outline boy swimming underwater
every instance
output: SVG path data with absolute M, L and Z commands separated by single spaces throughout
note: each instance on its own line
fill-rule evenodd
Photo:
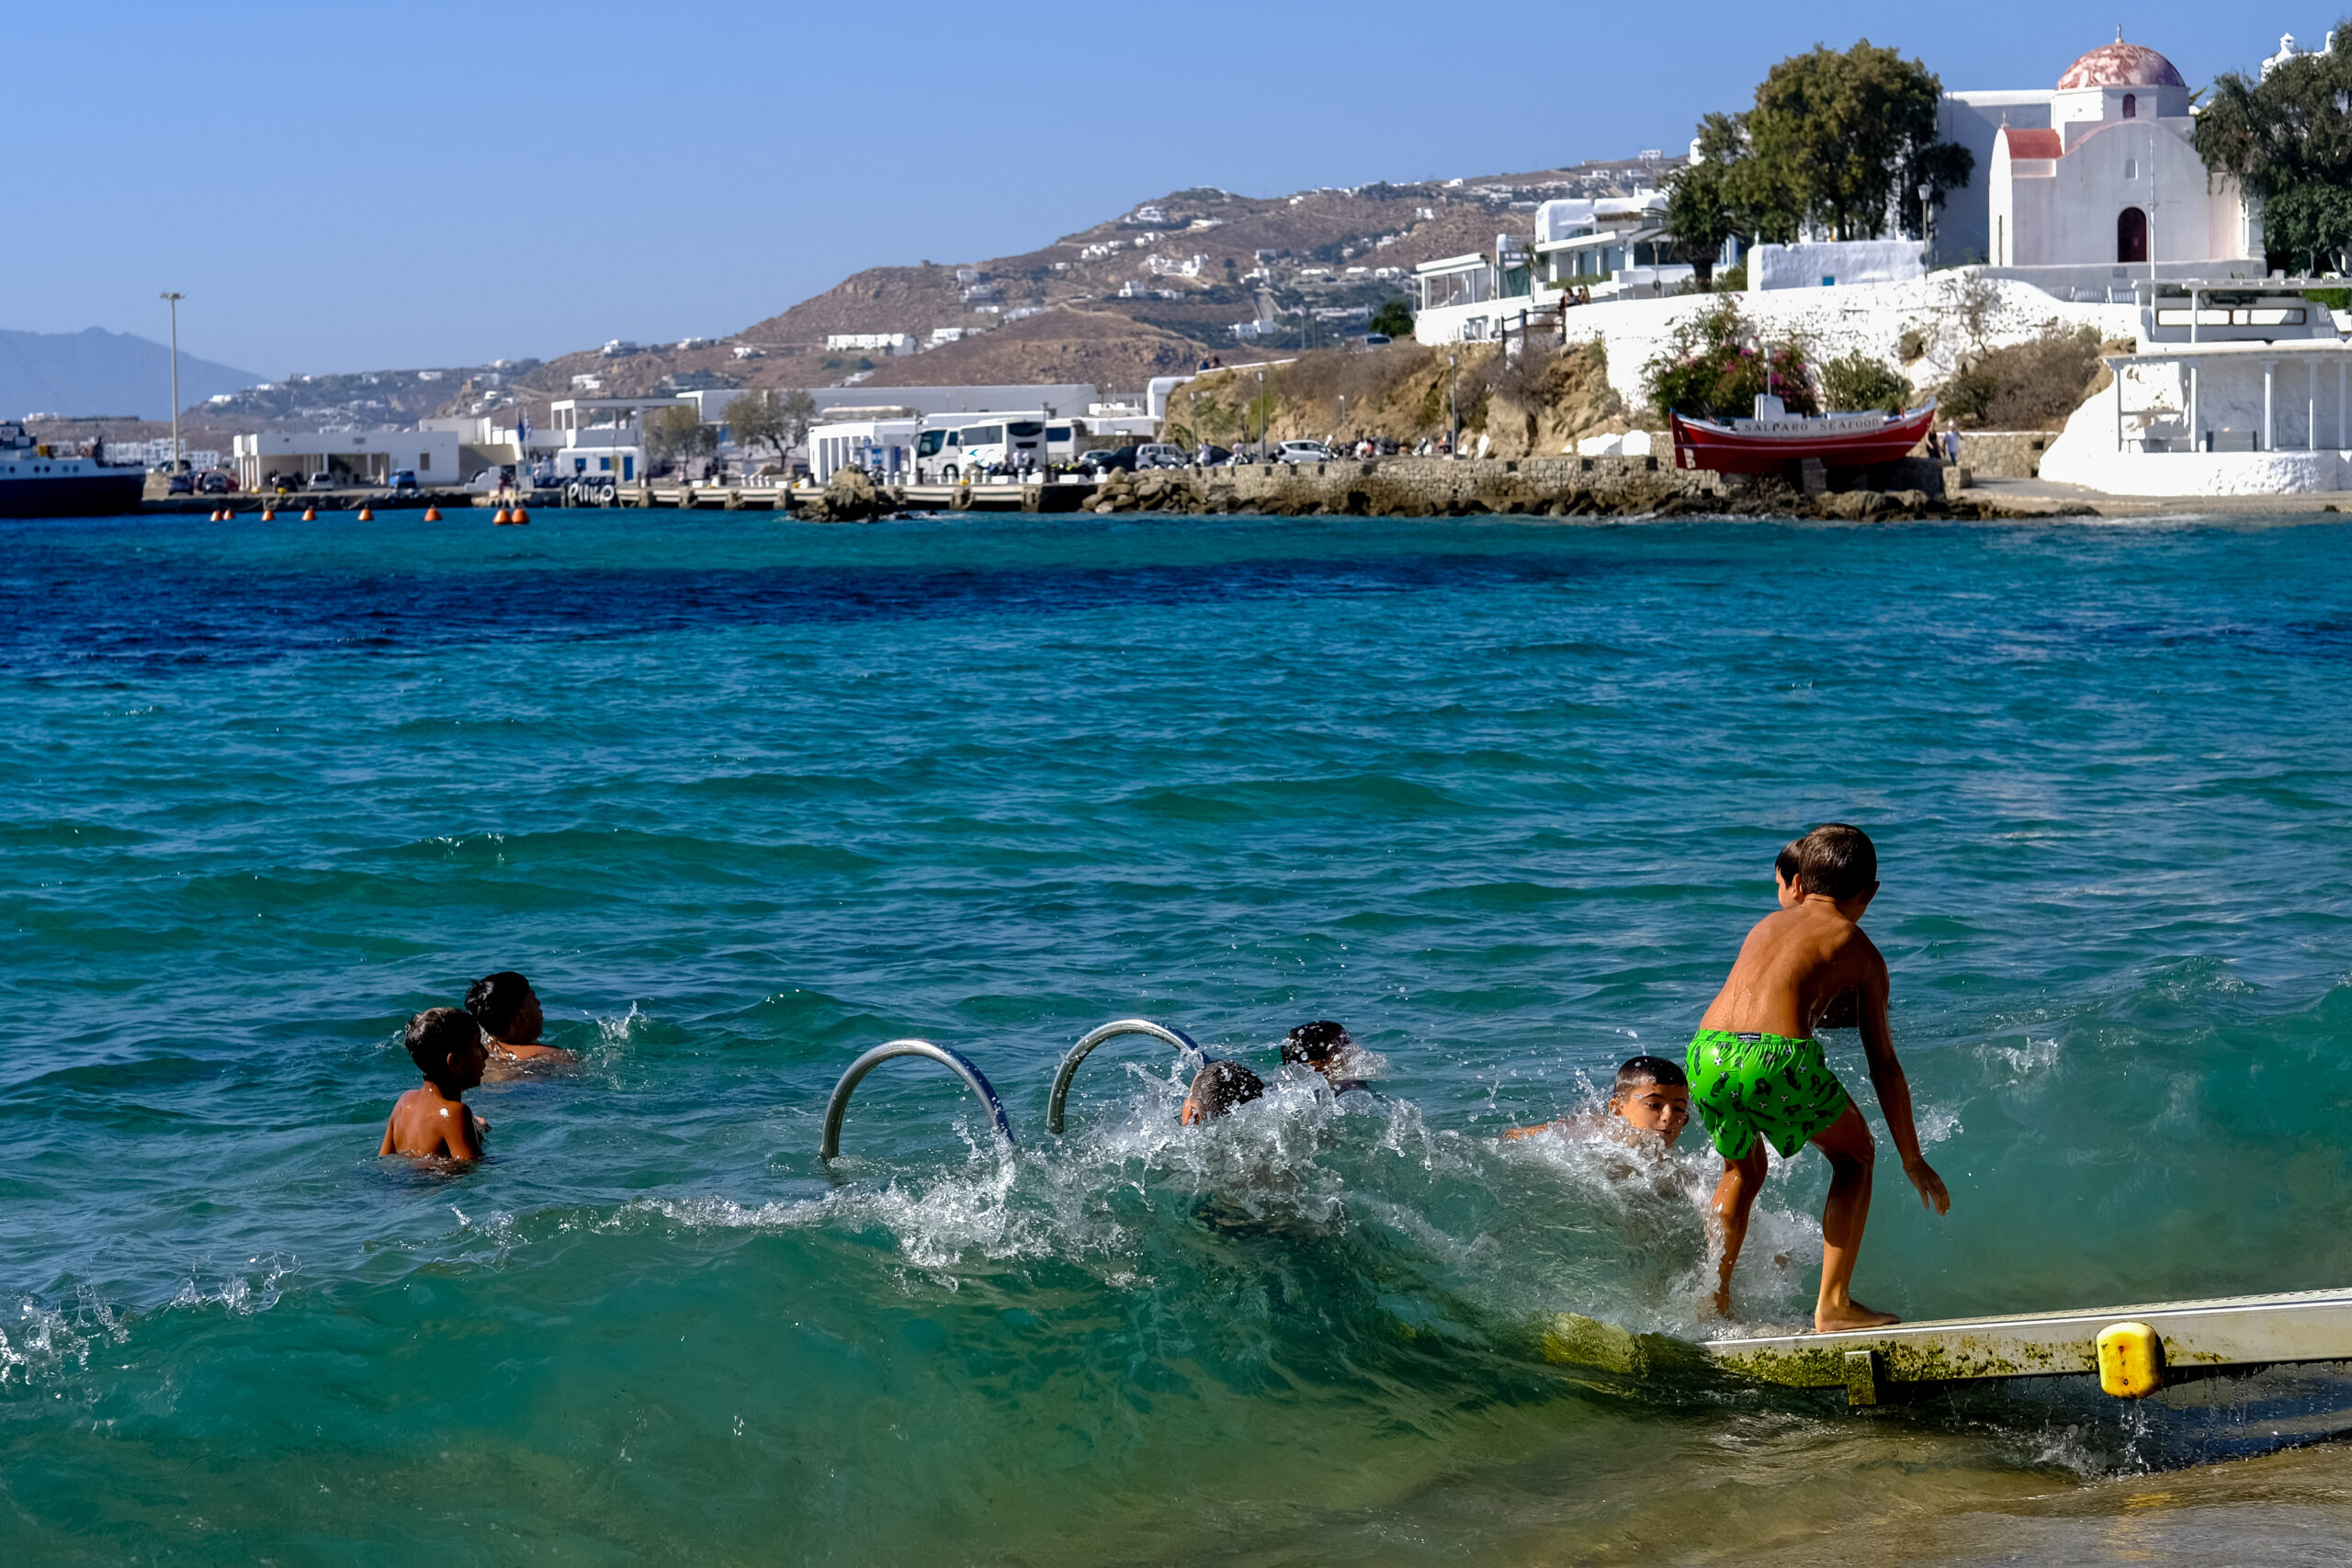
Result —
M 1906 1080 L 1894 1050 L 1886 1013 L 1888 983 L 1885 961 L 1857 923 L 1878 890 L 1874 847 L 1859 828 L 1825 823 L 1797 842 L 1794 896 L 1753 928 L 1688 1050 L 1692 1100 L 1725 1165 L 1712 1210 L 1722 1249 L 1715 1306 L 1729 1315 L 1730 1282 L 1768 1166 L 1762 1145 L 1767 1140 L 1787 1159 L 1811 1142 L 1831 1161 L 1832 1181 L 1823 1217 L 1824 1261 L 1815 1315 L 1816 1330 L 1870 1327 L 1898 1320 L 1851 1301 L 1849 1286 L 1868 1212 L 1875 1152 L 1869 1127 L 1826 1062 L 1814 1031 L 1840 993 L 1858 989 L 1860 1028 L 1869 1071 L 1905 1171 L 1926 1205 L 1941 1214 L 1951 1206 L 1946 1186 L 1920 1153 Z

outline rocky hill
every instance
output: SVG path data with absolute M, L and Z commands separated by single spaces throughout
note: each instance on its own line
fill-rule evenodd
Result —
M 1555 197 L 1616 194 L 1657 183 L 1671 164 L 1645 158 L 1463 180 L 1326 188 L 1261 199 L 1204 186 L 1173 192 L 1028 253 L 993 258 L 871 268 L 723 339 L 583 349 L 547 361 L 303 378 L 248 389 L 192 412 L 223 434 L 285 423 L 368 424 L 526 410 L 544 426 L 548 402 L 572 395 L 633 396 L 691 387 L 789 388 L 851 384 L 944 385 L 1077 380 L 1131 394 L 1153 376 L 1193 369 L 1204 357 L 1307 350 L 1361 331 L 1372 310 L 1407 291 L 1406 274 L 1423 260 L 1491 250 L 1498 234 L 1527 235 L 1538 203 Z M 827 346 L 831 336 L 907 333 L 923 352 L 901 355 Z
M 1024 254 L 871 268 L 717 343 L 644 346 L 623 355 L 584 350 L 549 362 L 516 383 L 522 395 L 541 399 L 569 395 L 578 376 L 617 396 L 652 392 L 666 381 L 752 388 L 835 385 L 861 376 L 881 384 L 936 385 L 1079 379 L 1130 392 L 1150 376 L 1195 367 L 1203 355 L 1312 346 L 1354 330 L 1378 303 L 1406 293 L 1405 275 L 1424 260 L 1491 250 L 1498 234 L 1529 234 L 1536 205 L 1554 197 L 1618 194 L 1658 182 L 1672 164 L 1649 157 L 1464 180 L 1326 188 L 1261 199 L 1205 186 L 1176 191 Z M 926 350 L 909 358 L 825 347 L 830 336 L 904 333 Z M 1255 322 L 1263 333 L 1245 342 L 1233 329 Z M 963 338 L 929 346 L 942 330 Z

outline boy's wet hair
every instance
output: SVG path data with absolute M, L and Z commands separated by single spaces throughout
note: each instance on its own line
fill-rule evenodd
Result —
M 1211 1060 L 1203 1066 L 1191 1084 L 1190 1095 L 1201 1122 L 1214 1119 L 1262 1096 L 1265 1084 L 1254 1072 L 1239 1063 L 1223 1060 Z
M 1860 828 L 1838 822 L 1817 825 L 1797 843 L 1803 891 L 1841 901 L 1869 892 L 1878 879 L 1874 845 Z
M 1654 1085 L 1671 1087 L 1687 1087 L 1688 1080 L 1683 1067 L 1668 1059 L 1648 1055 L 1639 1055 L 1625 1060 L 1617 1070 L 1610 1098 L 1613 1101 L 1639 1088 Z
M 1297 1026 L 1289 1031 L 1282 1048 L 1282 1059 L 1286 1064 L 1315 1066 L 1327 1062 L 1341 1052 L 1353 1048 L 1354 1043 L 1344 1026 L 1335 1021 L 1324 1020 Z
M 1801 878 L 1801 864 L 1798 850 L 1803 840 L 1792 840 L 1780 850 L 1775 860 L 1774 868 L 1777 878 L 1782 883 L 1796 884 Z
M 526 976 L 516 971 L 496 973 L 475 981 L 467 993 L 465 1009 L 492 1038 L 503 1037 L 532 993 Z
M 448 1057 L 469 1050 L 480 1042 L 480 1029 L 473 1016 L 457 1009 L 444 1007 L 426 1010 L 413 1016 L 406 1026 L 405 1043 L 412 1060 L 427 1080 L 445 1087 L 448 1079 Z

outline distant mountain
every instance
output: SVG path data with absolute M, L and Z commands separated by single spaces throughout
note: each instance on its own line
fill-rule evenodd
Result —
M 171 417 L 170 351 L 165 345 L 129 333 L 114 333 L 94 327 L 76 333 L 47 333 L 0 329 L 0 419 L 38 412 L 74 416 L 129 415 L 164 421 Z M 258 374 L 203 360 L 182 352 L 179 368 L 180 395 L 185 405 L 198 403 L 213 394 L 237 390 L 265 379 Z

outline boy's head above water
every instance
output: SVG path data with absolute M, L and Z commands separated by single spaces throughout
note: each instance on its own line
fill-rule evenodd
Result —
M 1352 1053 L 1356 1046 L 1345 1027 L 1335 1021 L 1324 1020 L 1297 1026 L 1289 1031 L 1282 1048 L 1282 1059 L 1285 1065 L 1305 1065 L 1328 1075 L 1340 1067 L 1344 1058 Z
M 1785 909 L 1795 904 L 1801 897 L 1801 863 L 1798 852 L 1802 839 L 1790 840 L 1778 852 L 1774 865 L 1779 907 Z
M 435 1008 L 414 1014 L 406 1025 L 405 1043 L 409 1054 L 424 1078 L 448 1098 L 455 1099 L 481 1081 L 488 1053 L 476 1021 L 466 1012 L 452 1008 Z
M 1860 829 L 1846 824 L 1829 822 L 1816 827 L 1794 843 L 1799 880 L 1804 896 L 1824 896 L 1841 905 L 1859 898 L 1865 901 L 1879 889 L 1874 844 Z
M 1690 1095 L 1684 1068 L 1665 1058 L 1644 1055 L 1630 1058 L 1618 1068 L 1608 1101 L 1608 1112 L 1634 1130 L 1657 1134 L 1670 1148 L 1691 1119 Z
M 465 1010 L 492 1039 L 509 1043 L 536 1043 L 545 1024 L 541 1005 L 525 976 L 510 971 L 493 974 L 476 981 L 468 991 Z
M 1189 1125 L 1214 1119 L 1263 1095 L 1264 1083 L 1256 1074 L 1239 1063 L 1214 1059 L 1206 1063 L 1194 1077 L 1179 1116 L 1182 1124 Z

